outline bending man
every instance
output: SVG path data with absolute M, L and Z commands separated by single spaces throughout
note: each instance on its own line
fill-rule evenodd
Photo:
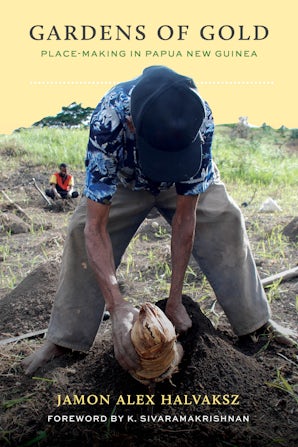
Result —
M 131 239 L 152 208 L 156 207 L 160 213 L 172 226 L 171 250 L 172 266 L 171 287 L 165 311 L 179 333 L 191 327 L 191 320 L 182 303 L 182 289 L 186 269 L 192 252 L 209 281 L 236 334 L 240 336 L 251 333 L 261 328 L 265 330 L 276 329 L 270 318 L 270 309 L 251 252 L 241 211 L 227 193 L 212 159 L 213 118 L 209 105 L 200 96 L 192 79 L 181 75 L 161 65 L 146 68 L 140 77 L 117 85 L 110 90 L 99 103 L 92 116 L 86 160 L 86 184 L 83 197 L 72 218 L 65 245 L 60 278 L 47 336 L 47 340 L 43 347 L 24 362 L 29 374 L 50 359 L 63 353 L 68 349 L 86 351 L 91 347 L 100 324 L 105 307 L 111 312 L 115 355 L 122 367 L 127 370 L 136 368 L 137 357 L 130 340 L 130 330 L 138 311 L 121 294 L 116 274 L 116 270 Z M 280 341 L 288 343 L 288 339 L 276 331 Z

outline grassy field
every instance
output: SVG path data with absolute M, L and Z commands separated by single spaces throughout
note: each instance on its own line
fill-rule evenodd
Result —
M 214 159 L 220 168 L 221 174 L 225 181 L 229 183 L 239 182 L 249 185 L 265 186 L 273 184 L 278 185 L 297 185 L 298 164 L 297 147 L 297 129 L 283 129 L 275 130 L 266 126 L 259 128 L 246 128 L 244 132 L 236 125 L 216 126 L 213 150 Z M 36 165 L 44 165 L 48 167 L 56 167 L 57 160 L 64 160 L 74 169 L 83 168 L 85 152 L 88 136 L 88 129 L 39 128 L 24 129 L 7 136 L 0 136 L 0 156 L 5 156 L 5 162 L 0 169 L 1 170 L 13 167 L 20 162 Z
M 6 156 L 5 161 L 5 165 L 0 170 L 7 168 L 14 169 L 18 163 L 26 163 L 35 166 L 45 166 L 49 168 L 56 168 L 59 161 L 63 160 L 67 163 L 74 169 L 83 169 L 84 165 L 84 158 L 88 136 L 88 131 L 84 129 L 43 128 L 33 128 L 29 129 L 23 129 L 10 135 L 0 136 L 0 156 Z
M 221 172 L 221 177 L 237 202 L 250 202 L 257 196 L 269 196 L 283 203 L 283 207 L 287 207 L 289 212 L 295 214 L 294 210 L 297 206 L 298 164 L 298 130 L 282 128 L 277 130 L 265 125 L 259 128 L 243 128 L 236 124 L 216 126 L 213 148 L 213 157 Z M 10 135 L 0 137 L 0 178 L 4 175 L 11 175 L 21 167 L 31 166 L 32 168 L 39 167 L 48 172 L 57 168 L 57 163 L 63 161 L 69 164 L 71 170 L 84 172 L 84 160 L 88 135 L 88 129 L 79 129 L 47 128 L 40 128 L 22 129 Z
M 258 232 L 261 239 L 254 248 L 258 256 L 276 256 L 272 252 L 281 254 L 283 241 L 278 224 L 269 239 L 255 217 L 261 203 L 268 197 L 272 197 L 282 208 L 284 216 L 297 216 L 298 202 L 297 186 L 298 170 L 297 129 L 283 129 L 277 130 L 264 126 L 260 128 L 241 128 L 237 125 L 216 126 L 213 150 L 214 157 L 228 190 L 239 205 L 245 202 L 250 206 L 243 208 L 246 218 L 253 222 L 253 231 Z M 10 195 L 18 202 L 22 196 L 16 185 L 26 183 L 23 172 L 27 173 L 42 171 L 45 183 L 50 172 L 57 167 L 57 162 L 64 161 L 69 164 L 76 177 L 83 183 L 85 150 L 88 137 L 88 129 L 33 128 L 24 129 L 7 136 L 0 136 L 0 179 Z M 3 259 L 2 266 L 5 274 L 1 275 L 0 286 L 12 288 L 20 281 L 20 267 L 15 267 L 17 256 L 10 260 L 12 264 L 4 268 L 12 251 L 12 237 L 8 233 L 3 235 L 0 253 Z M 156 270 L 156 277 L 159 282 L 170 276 L 170 271 L 168 254 L 163 254 L 166 262 L 157 262 L 156 253 L 149 251 L 147 262 Z M 124 274 L 134 275 L 137 267 L 133 258 L 134 243 L 132 243 L 125 260 Z M 167 229 L 159 226 L 154 231 L 156 237 L 163 240 L 163 245 L 167 245 L 169 236 Z M 189 269 L 186 280 L 189 284 L 186 289 L 192 289 L 193 272 Z M 40 262 L 41 253 L 32 260 L 31 268 Z M 0 205 L 6 201 L 0 193 Z M 46 254 L 43 258 L 48 259 L 47 251 L 43 250 Z M 136 246 L 143 241 L 135 241 Z M 24 261 L 20 257 L 19 266 Z M 19 174 L 17 181 L 12 180 Z M 140 269 L 137 275 L 143 275 Z M 34 234 L 37 230 L 30 230 Z

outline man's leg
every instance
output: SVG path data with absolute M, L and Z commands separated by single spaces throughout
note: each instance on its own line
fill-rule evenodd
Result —
M 222 182 L 216 180 L 199 199 L 197 210 L 197 222 L 193 254 L 214 290 L 217 298 L 224 310 L 236 334 L 241 335 L 251 333 L 266 323 L 270 318 L 270 311 L 267 299 L 260 280 L 251 252 L 243 218 L 241 211 L 228 195 Z M 173 189 L 160 195 L 157 199 L 157 207 L 161 213 L 170 222 L 176 207 L 176 193 Z
M 46 189 L 45 192 L 45 194 L 49 197 L 53 199 L 55 198 L 54 193 L 52 189 Z
M 62 199 L 67 199 L 68 197 L 68 192 L 64 190 L 59 190 L 58 192 L 60 195 Z
M 53 307 L 47 335 L 47 339 L 60 346 L 76 350 L 88 350 L 90 333 L 93 333 L 100 321 L 104 308 L 104 304 L 98 296 L 98 292 L 97 287 L 87 260 L 84 238 L 84 231 L 86 216 L 86 198 L 83 198 L 74 212 L 69 225 L 67 235 L 64 246 L 61 269 L 54 303 Z
M 270 318 L 270 310 L 266 295 L 262 286 L 251 251 L 245 226 L 244 218 L 239 208 L 229 196 L 222 182 L 216 181 L 205 193 L 200 196 L 197 212 L 197 226 L 193 254 L 213 288 L 218 300 L 226 314 L 234 330 L 237 335 L 244 335 L 252 332 L 264 325 Z

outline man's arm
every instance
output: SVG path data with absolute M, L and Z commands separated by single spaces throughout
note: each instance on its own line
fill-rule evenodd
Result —
M 57 199 L 61 198 L 61 197 L 56 188 L 57 180 L 56 175 L 54 174 L 52 174 L 50 178 L 50 188 L 52 189 L 53 193 L 56 198 Z
M 196 225 L 196 209 L 199 195 L 191 196 L 187 196 L 177 195 L 177 202 L 176 211 L 173 217 L 172 226 L 171 252 L 172 258 L 172 272 L 170 293 L 166 308 L 166 313 L 178 332 L 183 332 L 190 328 L 192 323 L 182 303 L 182 295 L 183 283 L 187 266 L 191 255 Z
M 72 175 L 71 174 L 70 179 L 68 185 L 68 189 L 67 194 L 69 198 L 72 196 L 72 192 L 74 191 L 74 179 Z
M 58 192 L 56 188 L 56 184 L 55 183 L 51 183 L 50 185 L 55 197 L 58 199 L 62 198 L 61 197 L 61 196 Z
M 124 369 L 129 370 L 137 367 L 138 358 L 130 339 L 130 331 L 138 312 L 134 307 L 123 299 L 116 277 L 115 267 L 112 247 L 107 227 L 110 206 L 95 202 L 87 198 L 87 217 L 85 231 L 86 247 L 91 267 L 94 271 L 108 310 L 111 314 L 115 355 L 118 361 Z

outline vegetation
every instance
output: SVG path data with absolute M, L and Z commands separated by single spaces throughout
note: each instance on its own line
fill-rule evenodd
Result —
M 259 259 L 281 258 L 285 259 L 286 242 L 282 234 L 282 226 L 277 223 L 270 233 L 255 216 L 261 203 L 269 196 L 278 201 L 284 213 L 294 216 L 298 205 L 298 197 L 293 192 L 297 184 L 298 172 L 297 139 L 296 129 L 291 130 L 284 128 L 275 130 L 265 125 L 260 128 L 239 129 L 239 125 L 216 126 L 213 154 L 227 188 L 237 203 L 250 206 L 242 209 L 251 221 L 248 229 L 250 237 L 258 232 L 259 237 L 254 243 L 254 252 Z M 84 176 L 84 161 L 88 132 L 87 128 L 33 127 L 29 129 L 21 129 L 10 135 L 0 137 L 0 178 L 6 179 L 18 172 L 26 171 L 35 172 L 42 169 L 46 179 L 50 171 L 57 168 L 57 161 L 64 161 L 70 165 L 72 171 L 76 171 L 76 178 Z M 152 287 L 146 288 L 147 275 L 153 272 L 155 277 L 155 286 L 159 293 L 168 289 L 171 272 L 170 264 L 169 229 L 155 222 L 156 228 L 151 229 L 154 233 L 154 240 L 163 239 L 160 248 L 164 251 L 156 251 L 155 244 L 150 250 L 150 241 L 145 240 L 146 235 L 138 236 L 131 244 L 123 261 L 123 269 L 118 272 L 127 279 L 137 280 L 145 286 L 139 287 L 143 294 L 152 295 Z M 11 257 L 13 236 L 7 233 L 1 244 L 0 253 L 4 275 L 0 277 L 0 286 L 12 288 L 20 281 L 20 267 L 24 262 L 20 254 Z M 191 295 L 200 291 L 200 301 L 211 294 L 211 289 L 201 276 L 198 283 L 197 272 L 189 267 L 185 280 L 185 292 Z M 30 260 L 26 273 L 41 262 L 41 258 L 45 260 L 49 259 L 48 250 L 41 245 L 42 251 Z M 142 269 L 135 259 L 135 249 L 148 268 Z M 276 290 L 272 289 L 270 295 L 271 299 L 276 299 Z M 149 246 L 144 251 L 144 243 Z M 4 199 L 0 195 L 0 201 Z
M 33 126 L 46 127 L 65 127 L 69 128 L 87 126 L 89 122 L 93 109 L 89 107 L 84 108 L 79 104 L 74 102 L 66 107 L 62 107 L 62 111 L 55 116 L 50 116 L 46 117 L 39 121 L 33 124 Z
M 293 185 L 297 184 L 298 165 L 298 159 L 297 152 L 291 149 L 292 144 L 297 143 L 295 129 L 290 130 L 282 128 L 278 130 L 274 130 L 268 126 L 259 128 L 247 128 L 245 138 L 241 138 L 241 129 L 237 125 L 233 126 L 220 126 L 216 128 L 213 152 L 214 158 L 220 169 L 222 175 L 226 182 L 239 182 L 260 187 L 271 185 Z
M 56 167 L 58 161 L 62 160 L 71 165 L 72 169 L 80 169 L 84 167 L 84 159 L 88 135 L 88 130 L 81 128 L 68 129 L 60 128 L 41 128 L 38 127 L 29 129 L 22 129 L 10 135 L 0 137 L 0 156 L 5 158 L 5 163 L 2 163 L 0 170 L 0 176 L 2 170 L 7 171 L 10 167 L 14 169 L 16 165 L 28 164 L 32 166 L 39 166 Z
M 295 185 L 298 177 L 298 153 L 291 149 L 291 144 L 297 143 L 297 129 L 283 129 L 275 130 L 267 126 L 259 128 L 247 128 L 246 138 L 238 137 L 243 134 L 237 129 L 237 125 L 230 126 L 217 126 L 216 129 L 213 150 L 214 159 L 219 167 L 223 178 L 228 183 L 239 183 L 259 187 L 271 185 Z M 64 160 L 74 168 L 82 169 L 88 137 L 88 130 L 84 128 L 75 128 L 69 129 L 58 127 L 37 127 L 29 129 L 21 129 L 8 136 L 0 136 L 0 156 L 8 156 L 0 169 L 7 169 L 7 164 L 23 162 L 37 165 L 56 166 L 57 160 Z

